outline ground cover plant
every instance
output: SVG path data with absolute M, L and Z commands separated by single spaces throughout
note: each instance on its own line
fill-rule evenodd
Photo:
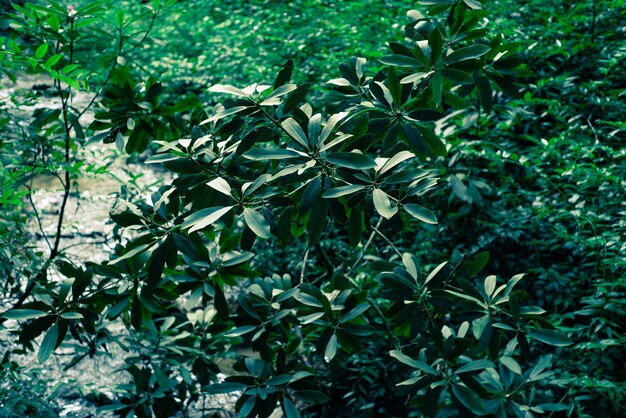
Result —
M 156 0 L 142 4 L 75 3 L 15 4 L 4 22 L 9 35 L 2 51 L 4 79 L 18 80 L 28 72 L 49 76 L 53 88 L 13 93 L 3 106 L 1 264 L 3 273 L 0 410 L 4 415 L 54 414 L 57 386 L 27 367 L 20 355 L 32 353 L 43 367 L 62 352 L 69 353 L 66 370 L 110 352 L 120 356 L 119 385 L 89 397 L 100 413 L 122 416 L 269 416 L 278 408 L 283 416 L 619 416 L 623 415 L 624 277 L 624 188 L 623 115 L 624 12 L 616 1 L 554 4 L 456 0 L 375 2 L 365 14 L 363 2 L 219 2 L 203 9 L 205 2 Z M 147 192 L 124 185 L 109 216 L 115 225 L 105 262 L 75 260 L 63 247 L 68 200 L 79 199 L 77 180 L 84 175 L 107 174 L 107 162 L 91 163 L 83 151 L 109 143 L 113 153 L 172 174 L 172 180 Z M 52 234 L 42 227 L 32 181 L 41 173 L 57 178 L 62 187 Z M 44 249 L 33 245 L 26 216 L 33 218 Z M 215 406 L 211 399 L 225 393 L 237 399 L 228 407 Z M 91 90 L 91 99 L 81 104 L 73 99 L 78 90 Z M 57 101 L 43 107 L 42 95 L 55 96 Z

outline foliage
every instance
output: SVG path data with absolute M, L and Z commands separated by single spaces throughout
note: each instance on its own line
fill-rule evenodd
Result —
M 60 99 L 59 108 L 37 110 L 32 120 L 22 124 L 10 111 L 4 124 L 2 201 L 16 228 L 3 229 L 3 270 L 9 273 L 8 304 L 0 320 L 18 328 L 9 328 L 25 350 L 36 350 L 41 364 L 69 341 L 76 347 L 68 367 L 118 346 L 127 353 L 122 369 L 128 378 L 100 411 L 125 416 L 171 416 L 205 408 L 206 399 L 217 394 L 235 394 L 240 416 L 268 416 L 279 406 L 285 416 L 418 416 L 567 414 L 620 415 L 623 392 L 620 348 L 624 342 L 623 222 L 622 115 L 619 30 L 600 33 L 595 27 L 619 27 L 625 16 L 595 4 L 539 6 L 530 0 L 514 15 L 508 1 L 487 6 L 477 0 L 421 1 L 420 10 L 410 11 L 403 41 L 391 42 L 386 56 L 372 44 L 373 12 L 359 25 L 347 20 L 363 3 L 255 2 L 247 9 L 236 1 L 210 10 L 210 19 L 190 19 L 185 3 L 164 5 L 154 0 L 145 13 L 107 11 L 99 4 L 73 7 L 25 5 L 11 15 L 14 33 L 3 52 L 4 72 L 14 77 L 27 68 L 51 76 Z M 60 244 L 64 209 L 78 175 L 103 168 L 81 166 L 78 149 L 100 142 L 115 143 L 118 152 L 147 152 L 145 163 L 161 166 L 176 178 L 147 197 L 123 191 L 111 214 L 118 242 L 108 262 L 81 264 L 66 257 Z M 57 229 L 45 254 L 27 251 L 21 198 L 33 192 L 18 189 L 39 172 L 57 175 L 63 186 Z M 329 75 L 337 55 L 321 60 L 325 51 L 343 51 L 349 41 L 363 49 L 346 50 L 361 57 L 339 65 L 339 74 Z M 324 28 L 314 34 L 304 24 L 283 38 L 269 24 L 259 25 L 260 18 L 290 26 L 295 18 Z M 224 18 L 207 37 L 222 44 L 209 52 L 198 39 L 207 20 Z M 69 100 L 73 91 L 88 88 L 97 93 L 84 109 L 76 109 Z M 543 28 L 556 15 L 578 15 L 588 6 L 592 15 Z M 286 62 L 272 83 L 234 87 L 267 78 L 267 70 Z M 223 52 L 232 33 L 252 28 L 259 37 L 232 36 L 235 47 Z M 218 75 L 195 73 L 212 57 L 224 58 L 211 66 Z M 190 80 L 213 83 L 206 98 Z M 94 121 L 86 125 L 80 116 L 94 106 Z M 172 20 L 157 20 L 164 7 L 171 7 Z M 89 60 L 89 53 L 106 46 L 100 60 Z M 123 335 L 111 331 L 114 320 L 123 324 Z M 233 369 L 219 367 L 228 358 L 236 359 Z M 326 29 L 322 18 L 341 22 Z M 245 56 L 265 59 L 259 67 Z M 159 49 L 161 39 L 177 40 Z M 516 30 L 518 17 L 528 30 Z M 325 96 L 319 78 L 328 80 Z

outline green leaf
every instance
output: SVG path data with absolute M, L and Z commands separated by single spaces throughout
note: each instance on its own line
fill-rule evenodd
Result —
M 83 315 L 77 312 L 65 312 L 60 315 L 60 316 L 65 319 L 71 320 L 72 319 L 82 319 L 83 317 Z
M 326 314 L 323 312 L 317 312 L 315 313 L 300 317 L 299 319 L 302 325 L 305 325 L 313 322 L 323 317 Z
M 46 42 L 38 47 L 35 53 L 35 57 L 38 59 L 42 59 L 44 57 L 48 50 L 49 45 Z
M 301 157 L 302 155 L 295 151 L 290 149 L 278 148 L 266 148 L 256 147 L 258 148 L 253 148 L 246 152 L 243 156 L 248 159 L 257 161 L 270 160 L 278 160 Z
M 208 186 L 228 196 L 231 196 L 231 192 L 232 190 L 230 186 L 226 180 L 220 177 L 216 177 L 216 178 L 207 183 Z
M 285 398 L 287 397 L 283 398 L 283 408 L 285 415 L 286 418 L 301 418 L 301 416 L 294 403 L 287 398 Z
M 55 324 L 50 327 L 45 336 L 42 342 L 38 352 L 38 360 L 41 365 L 50 357 L 56 346 L 58 339 L 59 334 L 57 324 Z
M 400 82 L 402 84 L 408 84 L 417 82 L 429 77 L 433 74 L 434 74 L 434 71 L 429 71 L 425 72 L 417 72 L 404 77 L 402 79 Z
M 423 362 L 412 358 L 404 354 L 397 350 L 390 351 L 390 355 L 398 360 L 403 363 L 413 368 L 418 369 L 428 374 L 437 375 L 438 373 L 434 368 Z
M 366 155 L 354 152 L 341 152 L 337 153 L 331 154 L 326 157 L 326 160 L 331 163 L 342 167 L 354 169 L 368 169 L 376 167 L 377 165 L 374 159 Z
M 401 163 L 416 156 L 413 153 L 408 151 L 401 151 L 386 161 L 379 170 L 379 174 L 382 175 L 384 174 Z
M 337 350 L 338 345 L 337 338 L 336 334 L 333 334 L 330 338 L 326 346 L 324 355 L 324 359 L 326 362 L 330 362 L 335 357 Z
M 529 335 L 538 340 L 547 344 L 555 346 L 567 346 L 573 344 L 573 341 L 568 337 L 562 333 L 558 331 L 545 329 L 536 329 L 528 332 L 528 336 Z
M 354 308 L 348 312 L 341 318 L 340 323 L 343 323 L 348 322 L 357 317 L 370 308 L 370 304 L 368 303 L 363 303 L 358 305 Z
M 495 290 L 497 281 L 497 279 L 495 275 L 490 275 L 485 278 L 484 283 L 484 288 L 485 294 L 489 297 L 492 295 Z
M 22 320 L 34 319 L 46 316 L 49 314 L 43 311 L 28 309 L 12 309 L 3 313 L 1 316 L 7 319 Z
M 227 337 L 237 337 L 248 333 L 256 329 L 258 327 L 250 325 L 248 326 L 243 326 L 235 328 L 223 334 Z
M 109 261 L 109 265 L 115 264 L 121 261 L 132 257 L 147 250 L 155 244 L 155 242 L 144 244 L 143 244 L 133 248 L 123 254 L 119 257 Z
M 373 201 L 375 207 L 378 213 L 385 218 L 388 219 L 392 218 L 398 211 L 398 206 L 392 206 L 391 202 L 387 194 L 383 191 L 375 188 L 372 193 Z
M 276 98 L 280 97 L 289 93 L 293 91 L 297 88 L 297 85 L 293 84 L 285 84 L 277 88 L 272 91 L 267 98 L 267 99 Z M 260 104 L 263 105 L 263 103 Z
M 222 394 L 229 393 L 237 391 L 242 391 L 246 389 L 247 385 L 241 383 L 229 382 L 223 382 L 225 383 L 220 383 L 204 386 L 202 389 L 204 393 L 209 394 Z
M 448 64 L 452 64 L 469 59 L 479 58 L 489 52 L 490 48 L 489 46 L 481 44 L 475 44 L 465 47 L 461 48 L 453 52 L 444 58 L 444 62 Z
M 301 145 L 305 149 L 309 149 L 308 145 L 308 141 L 306 136 L 300 125 L 292 118 L 288 118 L 281 123 L 281 125 L 285 131 L 289 134 L 289 136 Z
M 318 144 L 319 145 L 323 144 L 330 135 L 337 125 L 344 119 L 347 114 L 345 111 L 340 113 L 334 114 L 330 116 L 320 134 Z
M 361 185 L 349 185 L 345 186 L 342 186 L 330 189 L 324 192 L 322 196 L 325 198 L 337 198 L 346 195 L 354 193 L 364 189 L 367 186 Z
M 218 93 L 222 93 L 231 94 L 240 97 L 248 97 L 248 94 L 237 88 L 229 85 L 225 85 L 217 84 L 208 89 L 209 92 Z
M 44 65 L 48 67 L 53 67 L 62 57 L 62 55 L 60 54 L 55 54 L 48 59 Z
M 489 360 L 477 360 L 466 364 L 457 369 L 454 373 L 459 374 L 466 373 L 495 367 L 494 363 Z
M 514 373 L 520 375 L 522 375 L 522 371 L 520 366 L 518 362 L 512 358 L 507 356 L 504 356 L 499 359 L 502 364 Z
M 223 207 L 221 206 L 198 210 L 190 215 L 189 215 L 183 223 L 181 227 L 185 229 L 189 228 L 188 234 L 201 229 L 202 229 L 216 222 L 234 207 L 232 206 Z
M 261 238 L 266 239 L 270 237 L 270 226 L 263 216 L 255 210 L 250 208 L 244 208 L 243 214 L 245 221 L 248 226 L 257 236 Z
M 385 56 L 379 60 L 384 64 L 391 65 L 401 67 L 413 67 L 422 68 L 424 67 L 422 63 L 416 59 L 412 57 L 401 55 L 394 54 L 394 55 Z
M 285 64 L 278 74 L 273 85 L 274 92 L 280 87 L 284 85 L 290 81 L 293 72 L 294 66 L 293 60 L 289 59 Z
M 436 216 L 433 212 L 426 208 L 422 206 L 415 204 L 410 203 L 404 205 L 404 209 L 411 215 L 417 219 L 425 223 L 430 224 L 437 224 L 438 222 Z
M 303 292 L 301 292 L 294 296 L 294 298 L 305 305 L 314 307 L 323 308 L 323 307 L 322 303 L 313 296 Z
M 430 59 L 432 63 L 436 63 L 440 57 L 442 51 L 443 41 L 442 35 L 438 28 L 434 28 L 429 35 L 428 39 L 428 43 L 431 49 L 431 55 Z
M 484 408 L 483 402 L 476 394 L 466 387 L 462 386 L 454 385 L 452 388 L 452 392 L 459 402 L 468 409 L 468 410 L 477 415 L 486 415 L 487 413 Z

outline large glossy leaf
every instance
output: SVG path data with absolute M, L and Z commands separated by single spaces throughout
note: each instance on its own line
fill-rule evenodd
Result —
M 49 329 L 43 339 L 40 347 L 38 353 L 38 361 L 41 365 L 48 359 L 54 350 L 57 344 L 59 333 L 57 324 L 53 324 Z
M 39 310 L 27 309 L 14 309 L 4 312 L 1 316 L 7 319 L 24 320 L 40 318 L 48 315 L 48 313 Z
M 202 229 L 216 222 L 233 208 L 233 206 L 221 207 L 223 206 L 218 206 L 199 210 L 189 215 L 183 223 L 181 228 L 185 229 L 189 228 L 189 233 Z
M 564 334 L 558 331 L 546 329 L 537 329 L 528 332 L 528 336 L 529 335 L 538 340 L 547 344 L 555 346 L 567 346 L 573 344 L 572 340 Z
M 444 61 L 448 64 L 456 63 L 464 60 L 478 58 L 486 54 L 490 50 L 489 46 L 480 44 L 473 45 L 461 48 L 453 52 L 445 57 Z
M 366 155 L 354 152 L 342 152 L 340 153 L 336 153 L 326 156 L 326 160 L 331 163 L 341 167 L 355 169 L 368 169 L 376 167 L 376 163 L 374 159 Z
M 326 362 L 330 362 L 335 356 L 337 351 L 338 345 L 337 337 L 336 334 L 332 334 L 326 346 L 324 354 L 324 359 Z
M 437 224 L 438 222 L 436 216 L 433 212 L 426 208 L 422 206 L 415 204 L 410 203 L 404 205 L 405 210 L 412 216 L 421 221 L 425 223 L 432 224 Z
M 270 226 L 263 216 L 255 210 L 250 208 L 245 208 L 243 212 L 244 217 L 245 221 L 248 226 L 257 236 L 261 238 L 266 239 L 270 237 Z
M 389 196 L 383 191 L 379 189 L 374 189 L 372 193 L 373 202 L 376 209 L 379 214 L 385 218 L 388 219 L 392 218 L 398 211 L 398 207 L 392 205 Z

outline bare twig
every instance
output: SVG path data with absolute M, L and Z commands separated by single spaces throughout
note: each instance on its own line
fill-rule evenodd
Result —
M 368 248 L 373 240 L 374 237 L 376 233 L 375 230 L 381 226 L 382 224 L 383 218 L 381 217 L 378 221 L 372 232 L 369 237 L 366 243 L 363 247 L 362 251 L 359 257 L 355 262 L 350 268 L 350 271 L 353 271 L 359 264 L 365 255 Z
M 393 242 L 382 233 L 378 228 L 379 227 L 373 227 L 374 232 L 381 236 L 391 247 L 397 255 L 401 258 L 402 258 L 402 254 L 397 248 Z

